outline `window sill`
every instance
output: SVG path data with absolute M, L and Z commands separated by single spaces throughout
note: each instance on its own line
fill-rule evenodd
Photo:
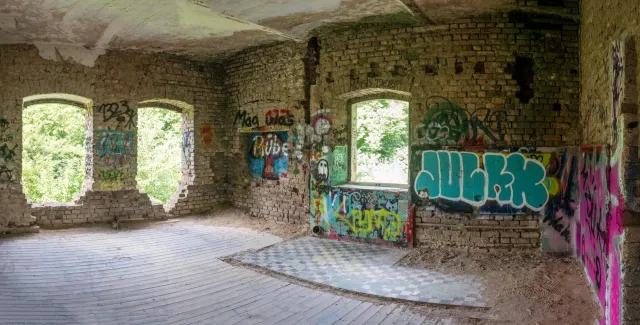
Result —
M 334 188 L 350 189 L 361 190 L 377 191 L 392 192 L 396 192 L 400 193 L 409 191 L 409 185 L 395 185 L 383 184 L 379 185 L 367 184 L 344 184 L 342 185 L 331 186 Z

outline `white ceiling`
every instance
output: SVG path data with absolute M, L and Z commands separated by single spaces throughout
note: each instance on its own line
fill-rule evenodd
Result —
M 449 18 L 480 10 L 495 8 L 505 3 L 512 3 L 517 0 L 1 0 L 0 5 L 0 44 L 30 43 L 36 45 L 43 57 L 56 60 L 71 59 L 86 65 L 93 65 L 95 58 L 109 48 L 186 53 L 198 55 L 213 55 L 275 41 L 288 40 L 304 41 L 312 29 L 331 23 L 356 21 L 364 17 L 409 12 L 421 20 L 432 22 L 444 17 Z

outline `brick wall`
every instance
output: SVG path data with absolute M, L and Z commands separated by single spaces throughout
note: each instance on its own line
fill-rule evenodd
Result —
M 303 48 L 295 44 L 286 43 L 277 46 L 247 50 L 234 56 L 225 63 L 227 96 L 228 94 L 227 109 L 223 118 L 225 158 L 229 185 L 228 199 L 237 206 L 247 208 L 251 215 L 282 222 L 298 224 L 307 220 L 307 203 L 309 199 L 307 156 L 296 158 L 294 136 L 297 140 L 304 138 L 304 134 L 298 134 L 297 127 L 305 124 L 307 117 L 305 110 L 305 82 L 304 53 Z M 286 119 L 270 125 L 288 131 L 288 147 L 286 160 L 288 165 L 287 176 L 277 179 L 252 176 L 249 167 L 249 159 L 252 151 L 250 147 L 250 133 L 239 133 L 240 127 L 266 127 L 266 117 L 274 118 L 277 114 L 272 111 L 278 109 L 278 115 Z M 238 117 L 238 113 L 246 113 L 243 118 Z
M 609 166 L 612 183 L 608 189 L 613 199 L 609 211 L 598 225 L 608 230 L 601 236 L 607 245 L 603 250 L 596 250 L 595 256 L 603 256 L 603 265 L 596 271 L 606 276 L 606 284 L 598 281 L 589 258 L 584 258 L 588 276 L 598 296 L 606 316 L 606 324 L 640 324 L 640 315 L 637 311 L 640 304 L 640 284 L 637 280 L 640 261 L 636 256 L 640 243 L 640 205 L 638 201 L 640 186 L 638 155 L 638 129 L 637 38 L 640 32 L 637 22 L 637 15 L 640 5 L 637 1 L 619 0 L 605 2 L 593 0 L 583 0 L 581 7 L 583 15 L 580 37 L 581 46 L 580 61 L 582 67 L 581 124 L 585 144 L 600 145 L 609 150 Z M 594 254 L 587 250 L 586 256 Z
M 321 145 L 311 148 L 311 156 L 324 157 L 320 150 L 326 146 L 331 150 L 350 143 L 350 128 L 349 105 L 360 100 L 384 97 L 407 100 L 410 104 L 410 126 L 412 151 L 434 149 L 447 145 L 459 146 L 468 151 L 481 152 L 491 148 L 504 148 L 511 152 L 521 147 L 527 151 L 542 147 L 564 148 L 581 144 L 579 122 L 578 23 L 575 16 L 554 16 L 525 11 L 484 15 L 462 19 L 444 26 L 378 29 L 374 26 L 361 26 L 319 37 L 320 58 L 317 68 L 317 84 L 310 93 L 311 118 L 320 113 L 330 116 L 333 132 L 322 139 Z M 414 215 L 416 245 L 458 246 L 463 245 L 485 248 L 539 247 L 542 241 L 562 241 L 559 250 L 569 250 L 570 245 L 552 231 L 548 232 L 551 238 L 538 238 L 547 233 L 543 222 L 539 227 L 529 223 L 545 217 L 485 215 L 452 212 L 445 208 L 433 210 L 418 206 Z M 432 140 L 425 136 L 430 127 L 427 115 L 444 104 L 456 108 L 456 114 L 468 122 L 455 125 L 463 136 L 446 136 Z M 506 233 L 517 237 L 499 237 L 501 227 L 487 228 L 486 237 L 475 238 L 477 222 L 501 224 L 505 222 L 515 226 Z M 577 2 L 566 2 L 565 12 L 577 13 Z M 415 167 L 421 162 L 412 157 L 411 165 Z M 530 222 L 524 227 L 513 223 Z M 312 159 L 311 170 L 316 167 Z M 452 227 L 453 223 L 463 228 Z
M 539 217 L 530 215 L 512 216 L 497 216 L 493 215 L 476 217 L 464 215 L 443 216 L 430 211 L 418 210 L 415 221 L 420 224 L 416 229 L 416 236 L 422 245 L 427 245 L 433 247 L 443 246 L 457 248 L 463 250 L 485 250 L 489 248 L 493 251 L 505 250 L 514 248 L 521 249 L 531 249 L 539 247 L 540 243 Z
M 41 59 L 35 46 L 5 45 L 0 47 L 0 83 L 4 86 L 0 90 L 0 117 L 8 123 L 2 127 L 2 146 L 6 144 L 15 154 L 1 163 L 3 173 L 0 179 L 0 205 L 8 207 L 0 217 L 0 232 L 18 232 L 20 228 L 33 229 L 37 216 L 37 225 L 54 226 L 70 223 L 109 221 L 115 219 L 162 218 L 168 216 L 161 205 L 154 205 L 148 197 L 136 190 L 135 178 L 136 166 L 136 111 L 143 101 L 156 100 L 182 112 L 186 122 L 182 131 L 191 134 L 186 148 L 182 148 L 187 160 L 183 165 L 183 175 L 178 193 L 174 197 L 168 210 L 173 216 L 205 211 L 224 199 L 224 173 L 215 174 L 216 156 L 221 140 L 220 103 L 224 98 L 220 76 L 224 72 L 214 64 L 192 61 L 169 55 L 157 55 L 112 51 L 100 57 L 91 68 L 68 62 L 57 62 Z M 21 126 L 23 101 L 27 97 L 37 102 L 58 101 L 75 104 L 86 109 L 88 122 L 87 139 L 87 179 L 81 194 L 72 204 L 56 205 L 31 205 L 26 201 L 20 184 L 22 139 Z M 109 156 L 100 138 L 107 130 L 119 132 L 126 144 L 124 157 L 116 164 L 107 163 Z M 205 148 L 201 140 L 204 127 L 213 127 L 215 142 Z M 104 183 L 101 172 L 108 169 L 122 176 L 114 183 Z M 81 96 L 80 103 L 74 97 L 63 95 L 48 95 L 43 98 L 29 96 L 60 93 Z M 115 106 L 122 118 L 109 117 Z M 191 107 L 189 112 L 182 110 L 182 103 Z M 133 111 L 127 113 L 126 106 Z

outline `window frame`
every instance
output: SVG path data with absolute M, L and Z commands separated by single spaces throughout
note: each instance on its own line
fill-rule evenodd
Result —
M 381 94 L 376 96 L 353 99 L 347 101 L 347 107 L 349 123 L 349 142 L 348 149 L 349 163 L 348 178 L 345 185 L 363 186 L 380 187 L 402 189 L 409 189 L 411 182 L 410 176 L 411 141 L 411 101 L 407 98 L 397 98 L 400 96 L 386 95 Z M 366 182 L 356 181 L 355 178 L 357 174 L 357 161 L 356 138 L 354 133 L 357 128 L 357 110 L 356 105 L 360 103 L 374 100 L 388 100 L 401 101 L 405 102 L 408 108 L 407 121 L 408 142 L 407 146 L 408 152 L 408 167 L 406 176 L 406 183 L 390 183 Z

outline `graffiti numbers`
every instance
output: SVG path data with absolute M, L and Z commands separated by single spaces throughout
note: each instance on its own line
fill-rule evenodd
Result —
M 110 121 L 114 119 L 117 123 L 116 128 L 118 130 L 125 128 L 130 129 L 134 127 L 134 118 L 136 115 L 136 111 L 130 108 L 127 101 L 123 100 L 123 101 L 111 103 L 103 104 L 98 107 L 98 112 L 101 112 L 103 115 L 103 120 L 105 123 Z

